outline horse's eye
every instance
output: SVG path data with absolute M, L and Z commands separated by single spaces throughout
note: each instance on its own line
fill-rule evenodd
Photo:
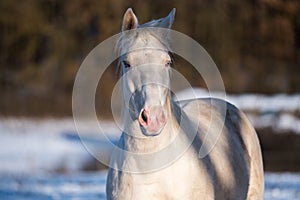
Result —
M 164 65 L 167 67 L 171 67 L 172 65 L 172 61 L 171 60 L 169 61 Z
M 130 68 L 132 66 L 126 61 L 122 61 L 123 64 L 125 68 Z

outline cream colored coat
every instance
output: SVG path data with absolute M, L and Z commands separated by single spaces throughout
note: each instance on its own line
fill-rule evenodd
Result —
M 137 174 L 133 173 L 119 172 L 111 168 L 109 170 L 107 185 L 107 199 L 126 199 L 136 200 L 147 199 L 156 200 L 174 199 L 182 200 L 188 199 L 195 200 L 201 199 L 240 200 L 244 199 L 253 200 L 263 200 L 264 182 L 263 167 L 261 151 L 256 132 L 244 114 L 231 104 L 227 104 L 227 108 L 225 125 L 218 141 L 211 152 L 203 159 L 199 159 L 198 152 L 205 133 L 209 127 L 211 115 L 218 116 L 218 120 L 211 125 L 216 126 L 221 123 L 223 117 L 216 108 L 211 106 L 209 99 L 198 99 L 181 102 L 181 109 L 175 101 L 172 107 L 175 118 L 171 117 L 166 127 L 161 134 L 153 139 L 151 144 L 148 139 L 146 144 L 140 141 L 135 141 L 126 134 L 121 137 L 120 147 L 129 151 L 143 153 L 161 148 L 161 142 L 172 140 L 169 126 L 178 127 L 176 118 L 180 118 L 180 112 L 190 118 L 192 124 L 193 118 L 199 118 L 200 124 L 199 132 L 191 145 L 180 158 L 168 166 L 153 172 Z M 186 141 L 184 133 L 190 130 L 183 130 L 182 134 L 182 141 Z M 196 105 L 201 109 L 200 113 L 195 113 Z M 135 164 L 139 164 L 138 160 Z
M 126 111 L 124 117 L 125 131 L 120 138 L 119 147 L 124 152 L 117 149 L 113 152 L 107 180 L 107 199 L 112 200 L 177 200 L 215 199 L 222 200 L 259 200 L 263 199 L 264 183 L 263 166 L 260 146 L 256 132 L 244 114 L 232 105 L 220 100 L 213 99 L 215 107 L 211 103 L 211 99 L 198 99 L 175 102 L 171 100 L 169 94 L 164 108 L 167 112 L 167 123 L 159 135 L 151 137 L 143 137 L 138 120 L 130 120 L 131 116 Z M 141 47 L 148 47 L 151 43 L 156 44 L 155 38 L 143 34 L 145 38 L 139 38 L 138 34 L 134 34 L 125 50 L 130 50 L 132 43 Z M 123 20 L 123 31 L 139 27 L 137 19 L 132 10 L 128 8 Z M 211 138 L 218 138 L 211 152 L 203 158 L 199 157 L 200 148 L 210 143 L 204 139 L 208 133 Z M 157 26 L 170 28 L 173 22 L 175 9 L 165 19 L 148 22 L 146 26 Z M 141 64 L 133 62 L 146 62 L 161 58 L 155 54 L 146 59 L 142 54 L 129 61 L 136 65 Z M 219 109 L 218 104 L 227 105 L 224 113 Z M 125 152 L 135 153 L 143 156 L 131 156 Z M 156 62 L 164 67 L 163 59 Z M 157 99 L 157 95 L 147 94 Z M 216 130 L 222 126 L 221 133 Z M 149 157 L 143 155 L 151 153 Z M 166 151 L 161 151 L 168 147 Z M 126 39 L 126 34 L 123 39 Z

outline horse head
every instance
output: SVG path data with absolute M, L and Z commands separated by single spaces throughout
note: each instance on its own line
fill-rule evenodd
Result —
M 131 119 L 139 123 L 142 133 L 146 136 L 154 136 L 159 134 L 167 123 L 168 117 L 168 110 L 170 106 L 169 100 L 170 94 L 169 85 L 170 87 L 170 70 L 172 62 L 171 56 L 169 54 L 169 48 L 167 40 L 168 35 L 168 31 L 171 27 L 174 19 L 175 9 L 173 9 L 167 17 L 160 19 L 151 21 L 140 25 L 136 16 L 130 7 L 123 16 L 122 35 L 119 42 L 121 73 L 123 77 L 122 83 L 123 91 L 123 97 L 128 100 L 128 107 Z

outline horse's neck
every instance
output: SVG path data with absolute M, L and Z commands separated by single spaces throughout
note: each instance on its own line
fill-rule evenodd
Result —
M 159 135 L 152 137 L 148 137 L 143 135 L 141 129 L 140 131 L 140 126 L 137 120 L 134 121 L 130 120 L 129 116 L 124 115 L 125 129 L 124 135 L 125 143 L 125 149 L 131 152 L 140 153 L 147 153 L 159 151 L 165 147 L 175 138 L 178 131 L 179 126 L 173 111 L 172 110 L 170 101 L 168 101 L 168 109 L 167 118 L 168 118 L 167 122 L 165 126 Z

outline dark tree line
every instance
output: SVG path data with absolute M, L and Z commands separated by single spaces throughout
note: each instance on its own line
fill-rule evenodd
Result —
M 234 93 L 252 92 L 263 93 L 276 93 L 281 92 L 294 93 L 300 91 L 300 0 L 245 0 L 241 1 L 231 0 L 171 0 L 165 1 L 151 0 L 139 1 L 109 0 L 28 0 L 22 1 L 0 0 L 0 90 L 1 94 L 0 103 L 0 114 L 39 115 L 49 114 L 64 115 L 71 114 L 71 96 L 74 79 L 77 71 L 82 61 L 92 48 L 110 36 L 119 32 L 121 24 L 122 16 L 127 7 L 132 7 L 142 23 L 152 19 L 166 16 L 173 6 L 177 8 L 176 18 L 173 28 L 194 38 L 207 50 L 215 61 L 221 72 L 227 91 Z M 112 65 L 103 78 L 107 84 L 99 87 L 99 106 L 109 106 L 109 99 L 112 87 L 116 79 L 114 68 Z M 181 67 L 186 63 L 178 58 L 175 66 L 196 86 L 204 86 L 203 80 L 194 74 L 192 67 Z

